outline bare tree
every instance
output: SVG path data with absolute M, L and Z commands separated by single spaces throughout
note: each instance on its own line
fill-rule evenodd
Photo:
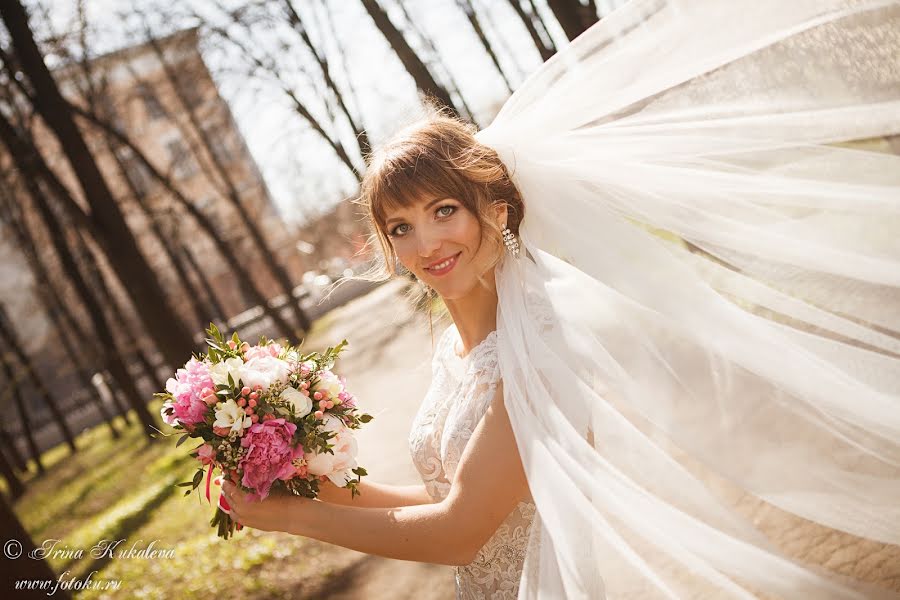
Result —
M 176 255 L 171 243 L 167 241 L 155 216 L 146 203 L 145 192 L 135 180 L 135 175 L 128 170 L 120 145 L 104 133 L 100 137 L 105 150 L 112 156 L 120 178 L 124 182 L 134 202 L 148 222 L 156 241 L 186 289 L 186 302 L 195 317 L 195 331 L 203 330 L 209 320 L 198 305 L 198 300 L 201 296 L 184 270 L 184 266 Z M 80 65 L 84 84 L 83 95 L 87 102 L 88 110 L 111 122 L 116 120 L 114 110 L 109 101 L 110 96 L 105 76 L 101 78 L 99 91 L 94 83 L 96 78 L 88 58 L 86 35 L 87 25 L 84 21 L 83 10 L 80 10 L 82 22 L 80 30 L 81 52 Z
M 460 114 L 460 108 L 455 105 L 446 89 L 437 82 L 427 67 L 409 45 L 403 35 L 392 22 L 377 0 L 361 0 L 365 9 L 379 30 L 391 46 L 406 70 L 414 80 L 419 90 L 435 99 L 442 104 Z
M 556 49 L 549 37 L 547 43 L 543 40 L 538 32 L 536 23 L 537 15 L 532 6 L 527 13 L 518 0 L 508 0 L 511 7 L 522 22 L 536 47 L 543 61 L 546 61 L 556 53 Z
M 440 54 L 428 35 L 421 30 L 411 16 L 403 0 L 396 0 L 398 6 L 406 21 L 407 28 L 418 38 L 420 44 L 427 52 L 426 63 L 430 71 L 440 73 L 446 84 L 445 86 L 454 102 L 463 110 L 459 113 L 473 123 L 477 123 L 474 113 L 467 103 L 460 89 L 458 84 L 449 67 L 441 58 Z
M 193 340 L 176 312 L 172 308 L 151 268 L 142 254 L 111 192 L 73 118 L 68 102 L 63 98 L 44 61 L 28 23 L 28 16 L 20 0 L 10 0 L 0 3 L 0 13 L 9 33 L 19 64 L 33 89 L 34 107 L 59 141 L 67 160 L 72 166 L 86 200 L 91 208 L 91 219 L 100 233 L 107 255 L 162 354 L 169 365 L 177 365 L 194 349 Z
M 195 157 L 205 162 L 213 176 L 208 178 L 211 182 L 219 181 L 225 188 L 224 198 L 229 201 L 240 217 L 241 221 L 246 227 L 251 239 L 277 283 L 287 295 L 289 307 L 293 312 L 297 327 L 295 334 L 299 339 L 310 328 L 311 323 L 293 293 L 294 285 L 284 267 L 266 242 L 265 236 L 257 221 L 250 215 L 243 199 L 227 169 L 213 148 L 211 135 L 199 118 L 193 105 L 186 97 L 184 79 L 179 77 L 167 59 L 157 39 L 148 28 L 145 32 L 148 42 L 158 59 L 168 82 L 174 91 L 182 112 L 190 124 L 192 132 L 203 145 L 204 151 L 194 153 Z
M 568 39 L 573 40 L 599 20 L 596 7 L 590 2 L 585 4 L 576 0 L 547 0 L 548 5 L 568 38 Z
M 2 449 L 2 445 L 0 445 L 0 473 L 6 481 L 12 501 L 14 501 L 23 495 L 25 491 L 25 487 L 16 472 L 12 464 L 10 463 Z
M 463 11 L 486 53 L 487 53 L 504 82 L 508 92 L 512 95 L 513 87 L 504 71 L 494 50 L 485 33 L 472 0 L 457 0 L 457 6 Z
M 291 27 L 299 36 L 319 67 L 323 79 L 333 98 L 353 130 L 361 153 L 364 156 L 370 153 L 371 148 L 367 133 L 361 122 L 351 114 L 344 99 L 344 95 L 335 82 L 331 74 L 331 68 L 326 54 L 312 42 L 304 22 L 294 4 L 294 0 L 282 0 L 286 17 Z
M 60 300 L 48 268 L 44 263 L 28 228 L 25 217 L 21 210 L 21 204 L 15 201 L 9 191 L 11 187 L 9 177 L 4 177 L 6 186 L 0 187 L 0 217 L 6 224 L 27 262 L 36 282 L 35 293 L 45 312 L 53 323 L 57 336 L 65 351 L 66 356 L 71 362 L 83 389 L 88 392 L 89 401 L 96 407 L 107 424 L 114 439 L 118 439 L 121 435 L 113 423 L 113 415 L 97 395 L 92 392 L 90 370 L 83 360 L 85 352 L 99 358 L 100 352 L 92 352 L 90 340 L 81 335 L 80 339 L 86 340 L 86 350 L 77 349 L 65 324 L 63 316 L 68 310 Z M 101 364 L 98 359 L 94 364 Z
M 150 440 L 151 428 L 155 422 L 147 409 L 121 356 L 113 350 L 116 346 L 111 327 L 107 323 L 99 303 L 86 282 L 79 267 L 66 244 L 63 229 L 47 198 L 37 182 L 47 177 L 56 179 L 35 148 L 26 142 L 0 112 L 0 140 L 16 164 L 26 189 L 48 233 L 49 239 L 66 274 L 74 285 L 91 318 L 92 324 L 102 346 L 108 350 L 108 364 L 117 383 L 125 392 L 128 400 L 145 427 L 145 432 Z M 56 192 L 65 191 L 65 187 L 58 182 L 48 186 Z M 66 198 L 61 205 L 76 205 L 74 199 Z
M 53 323 L 60 341 L 76 372 L 83 389 L 108 424 L 113 438 L 121 436 L 112 421 L 113 417 L 106 406 L 93 391 L 90 374 L 91 370 L 85 362 L 86 359 L 98 366 L 105 364 L 106 360 L 103 351 L 96 346 L 93 336 L 85 335 L 65 302 L 61 301 L 55 280 L 37 248 L 38 245 L 32 237 L 20 204 L 13 198 L 10 192 L 12 185 L 10 177 L 5 174 L 2 183 L 7 184 L 0 187 L 0 217 L 8 226 L 36 281 L 35 291 L 39 301 Z M 73 338 L 80 340 L 77 350 Z
M 331 124 L 315 116 L 310 104 L 301 98 L 296 87 L 287 80 L 276 58 L 255 45 L 250 44 L 229 32 L 226 28 L 207 23 L 210 32 L 239 50 L 241 58 L 248 63 L 248 77 L 255 77 L 260 74 L 275 83 L 291 104 L 292 108 L 335 153 L 340 161 L 353 175 L 357 180 L 361 180 L 365 149 L 369 144 L 367 136 L 358 143 L 358 160 L 354 160 L 352 153 L 344 144 L 338 135 L 327 131 L 336 127 L 333 118 Z M 250 19 L 245 14 L 225 11 L 221 9 L 233 23 L 249 33 L 251 28 Z M 320 99 L 330 117 L 334 116 L 327 98 Z M 355 120 L 351 125 L 354 129 L 360 126 Z
M 22 428 L 22 432 L 29 452 L 36 465 L 39 474 L 45 473 L 45 468 L 42 461 L 40 449 L 35 439 L 31 421 L 22 392 L 21 383 L 24 376 L 18 373 L 11 362 L 11 354 L 7 352 L 0 352 L 0 366 L 6 379 L 6 384 L 1 400 L 5 400 L 5 396 L 12 395 Z M 0 406 L 6 403 L 0 401 Z
M 234 272 L 236 284 L 250 304 L 262 307 L 280 330 L 286 333 L 291 331 L 291 327 L 270 304 L 264 293 L 255 285 L 249 272 L 235 253 L 231 245 L 223 238 L 210 218 L 197 207 L 162 169 L 153 163 L 132 139 L 112 123 L 108 122 L 89 111 L 75 105 L 70 105 L 74 114 L 113 139 L 117 143 L 129 149 L 140 167 L 145 170 L 149 178 L 163 187 L 175 202 L 178 208 L 188 214 L 199 229 L 206 234 L 224 260 Z M 88 226 L 91 224 L 79 223 Z
M 59 428 L 67 445 L 72 453 L 77 452 L 74 436 L 56 400 L 51 394 L 43 378 L 38 372 L 21 342 L 20 338 L 8 317 L 5 307 L 0 303 L 0 340 L 5 348 L 9 348 L 16 359 L 46 405 L 54 421 Z

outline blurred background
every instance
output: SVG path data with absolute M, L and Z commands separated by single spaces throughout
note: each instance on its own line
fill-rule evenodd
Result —
M 201 497 L 183 498 L 175 483 L 191 478 L 197 463 L 171 438 L 150 437 L 162 425 L 154 393 L 195 352 L 202 352 L 208 323 L 254 342 L 260 334 L 321 349 L 346 337 L 351 343 L 338 367 L 375 421 L 360 433 L 360 461 L 376 481 L 419 483 L 407 452 L 408 429 L 429 381 L 433 336 L 440 323 L 405 300 L 408 280 L 378 284 L 355 280 L 332 290 L 335 280 L 364 272 L 379 257 L 365 244 L 370 230 L 354 199 L 369 151 L 419 114 L 421 94 L 432 96 L 466 119 L 485 127 L 517 86 L 555 52 L 615 7 L 614 0 L 184 0 L 2 0 L 0 35 L 0 377 L 0 481 L 4 596 L 48 595 L 13 588 L 15 578 L 66 582 L 53 595 L 95 597 L 453 598 L 452 568 L 370 557 L 310 540 L 246 530 L 229 542 L 220 541 L 207 524 L 213 510 Z M 105 540 L 121 543 L 116 553 L 93 552 Z M 129 559 L 117 555 L 125 547 L 135 549 Z
M 359 432 L 359 460 L 376 482 L 420 484 L 406 445 L 412 419 L 429 384 L 432 344 L 444 326 L 435 307 L 406 301 L 410 282 L 402 278 L 379 284 L 356 280 L 332 289 L 336 280 L 365 272 L 379 256 L 367 245 L 368 225 L 354 199 L 369 151 L 419 115 L 421 94 L 432 96 L 478 126 L 486 126 L 521 82 L 567 43 L 619 5 L 623 0 L 252 0 L 1 0 L 0 15 L 0 400 L 0 565 L 4 597 L 46 597 L 50 590 L 14 590 L 14 580 L 70 581 L 55 597 L 118 598 L 454 598 L 451 567 L 381 559 L 294 536 L 246 530 L 225 543 L 207 525 L 214 509 L 198 493 L 186 499 L 175 484 L 190 479 L 197 467 L 187 445 L 175 448 L 174 438 L 150 437 L 162 424 L 154 394 L 193 353 L 204 351 L 204 330 L 211 322 L 254 343 L 260 334 L 320 349 L 346 338 L 351 343 L 337 367 L 374 421 Z M 90 551 L 105 540 L 136 551 L 126 558 Z M 857 142 L 868 148 L 900 154 L 897 137 Z

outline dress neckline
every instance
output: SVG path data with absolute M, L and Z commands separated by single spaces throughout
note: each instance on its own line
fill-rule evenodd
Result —
M 461 343 L 461 337 L 455 324 L 451 324 L 450 326 L 453 330 L 454 335 L 451 345 L 451 354 L 454 359 L 461 362 L 467 361 L 472 355 L 488 342 L 492 337 L 496 335 L 496 330 L 492 330 L 482 341 L 477 344 L 465 355 L 461 356 L 456 353 L 456 342 L 458 339 Z

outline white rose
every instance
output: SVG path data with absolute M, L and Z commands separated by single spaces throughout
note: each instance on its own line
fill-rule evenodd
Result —
M 213 381 L 217 386 L 228 384 L 228 375 L 231 375 L 236 386 L 241 378 L 241 371 L 244 364 L 242 358 L 229 358 L 224 361 L 210 366 L 210 374 Z
M 244 385 L 248 386 L 252 389 L 255 389 L 256 385 L 260 385 L 263 390 L 267 390 L 270 385 L 276 382 L 287 383 L 290 373 L 290 365 L 285 361 L 269 355 L 265 356 L 255 357 L 244 363 L 241 372 L 241 379 Z
M 338 396 L 343 390 L 340 380 L 335 374 L 330 371 L 320 371 L 318 374 L 320 380 L 316 387 L 316 391 L 323 391 L 327 392 L 328 396 L 333 399 L 338 397 Z
M 230 399 L 225 402 L 220 403 L 216 405 L 214 427 L 230 428 L 234 432 L 239 434 L 243 429 L 248 428 L 252 425 L 252 419 L 244 413 L 244 409 L 237 405 L 234 400 Z
M 280 397 L 288 402 L 293 406 L 297 417 L 303 417 L 310 413 L 313 405 L 311 399 L 293 387 L 287 387 L 280 395 Z
M 356 457 L 358 448 L 353 432 L 345 426 L 341 419 L 332 415 L 326 415 L 324 429 L 337 434 L 328 441 L 332 446 L 333 454 L 325 452 L 318 454 L 310 452 L 306 456 L 308 472 L 314 475 L 328 477 L 336 486 L 343 487 L 348 481 L 356 478 L 352 471 L 357 465 Z

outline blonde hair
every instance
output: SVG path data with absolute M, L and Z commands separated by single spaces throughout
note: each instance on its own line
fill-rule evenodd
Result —
M 482 240 L 497 248 L 488 269 L 500 261 L 504 247 L 501 230 L 490 216 L 492 207 L 498 202 L 506 204 L 508 209 L 507 227 L 516 235 L 525 212 L 519 192 L 496 151 L 478 141 L 475 136 L 477 128 L 451 115 L 430 102 L 426 102 L 426 116 L 397 133 L 393 138 L 368 157 L 367 170 L 361 184 L 360 198 L 354 201 L 366 208 L 371 230 L 368 247 L 378 242 L 385 262 L 373 268 L 365 279 L 372 281 L 383 281 L 397 275 L 397 258 L 388 236 L 385 221 L 387 212 L 398 207 L 408 207 L 424 197 L 453 197 L 476 217 L 482 229 Z

